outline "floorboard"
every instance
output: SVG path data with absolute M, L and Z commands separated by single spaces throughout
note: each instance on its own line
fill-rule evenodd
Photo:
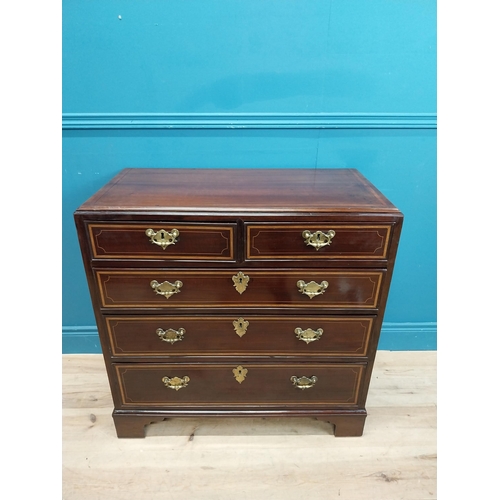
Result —
M 173 419 L 147 426 L 145 439 L 117 439 L 111 417 L 112 403 L 101 355 L 63 355 L 63 399 L 62 422 L 63 427 L 62 488 L 64 500 L 321 500 L 326 499 L 351 500 L 419 500 L 436 499 L 436 351 L 390 352 L 381 350 L 377 355 L 367 406 L 368 415 L 363 436 L 358 438 L 334 438 L 330 424 L 312 419 L 227 419 L 215 418 Z

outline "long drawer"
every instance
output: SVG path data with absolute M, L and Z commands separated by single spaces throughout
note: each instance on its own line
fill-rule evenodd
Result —
M 95 270 L 102 308 L 173 308 L 268 307 L 271 303 L 273 307 L 342 308 L 358 308 L 373 309 L 378 306 L 381 286 L 385 274 L 384 270 L 367 271 L 363 270 L 338 271 L 324 270 L 302 270 L 298 271 L 266 270 L 248 270 L 187 271 L 179 269 L 161 270 Z
M 347 406 L 352 407 L 358 404 L 359 391 L 365 368 L 362 364 L 351 365 L 345 364 L 332 365 L 316 364 L 278 364 L 274 365 L 226 363 L 217 364 L 114 364 L 119 386 L 122 407 L 150 407 L 215 406 L 227 405 L 232 407 L 257 405 L 262 406 L 290 405 L 294 407 L 317 405 L 323 407 Z
M 246 315 L 242 317 L 234 315 L 230 316 L 162 316 L 148 317 L 110 316 L 105 318 L 112 356 L 118 357 L 137 356 L 177 357 L 182 356 L 242 356 L 350 356 L 357 357 L 366 356 L 373 325 L 374 317 L 322 317 L 298 316 L 291 318 L 287 316 L 264 316 Z

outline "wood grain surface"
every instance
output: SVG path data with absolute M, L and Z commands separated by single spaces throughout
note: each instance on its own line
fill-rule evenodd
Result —
M 272 211 L 297 212 L 330 211 L 334 206 L 336 211 L 345 212 L 356 211 L 397 212 L 397 210 L 378 189 L 353 169 L 293 169 L 293 175 L 289 170 L 279 169 L 165 169 L 125 169 L 79 208 L 83 210 L 150 210 L 199 211 L 244 211 L 248 209 L 255 211 L 257 206 L 261 212 Z

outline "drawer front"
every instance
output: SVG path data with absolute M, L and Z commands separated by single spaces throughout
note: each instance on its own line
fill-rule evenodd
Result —
M 368 344 L 372 329 L 373 317 L 352 318 L 348 317 L 268 317 L 249 315 L 243 316 L 161 316 L 144 318 L 116 316 L 105 319 L 113 357 L 136 356 L 168 356 L 209 355 L 288 356 L 292 355 L 305 356 L 366 356 Z
M 255 270 L 237 271 L 189 271 L 172 269 L 167 271 L 162 270 L 150 271 L 120 271 L 110 270 L 96 271 L 102 308 L 216 308 L 224 307 L 249 308 L 256 307 L 357 308 L 373 309 L 377 308 L 384 271 L 323 271 L 313 270 L 291 271 L 259 271 Z
M 291 259 L 367 259 L 382 260 L 387 259 L 388 245 L 390 239 L 391 225 L 312 225 L 308 224 L 298 225 L 259 225 L 249 224 L 246 228 L 246 260 L 271 259 L 278 259 L 282 260 Z
M 115 368 L 119 384 L 122 407 L 167 407 L 184 406 L 257 405 L 261 406 L 292 405 L 296 407 L 318 405 L 323 407 L 340 406 L 354 406 L 358 404 L 359 391 L 365 365 L 283 364 L 277 365 L 239 364 L 198 364 L 194 365 L 182 364 L 116 364 Z
M 234 241 L 236 225 L 192 225 L 172 223 L 162 224 L 156 222 L 149 224 L 111 224 L 101 223 L 89 224 L 88 228 L 91 242 L 92 255 L 94 259 L 142 259 L 181 260 L 185 259 L 205 261 L 209 260 L 234 261 Z

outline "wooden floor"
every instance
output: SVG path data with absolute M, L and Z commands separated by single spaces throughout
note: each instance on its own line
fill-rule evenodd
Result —
M 144 500 L 324 500 L 328 499 L 415 500 L 436 499 L 436 352 L 394 352 L 380 351 L 377 356 L 367 407 L 368 415 L 363 436 L 356 438 L 334 438 L 330 424 L 310 419 L 175 419 L 147 426 L 146 439 L 117 439 L 111 416 L 112 404 L 103 361 L 101 355 L 63 355 L 63 425 L 62 488 L 64 500 Z

